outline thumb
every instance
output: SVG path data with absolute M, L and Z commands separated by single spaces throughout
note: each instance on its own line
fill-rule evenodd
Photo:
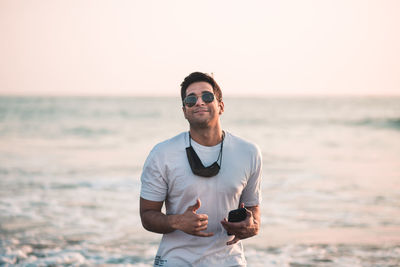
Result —
M 200 198 L 199 200 L 198 198 L 196 202 L 193 206 L 189 206 L 188 210 L 189 209 L 194 212 L 195 212 L 200 208 L 201 204 Z

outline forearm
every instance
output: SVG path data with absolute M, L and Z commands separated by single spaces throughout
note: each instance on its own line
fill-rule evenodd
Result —
M 163 234 L 170 233 L 176 230 L 175 225 L 179 215 L 167 215 L 159 211 L 150 210 L 146 210 L 148 211 L 143 212 L 141 218 L 143 227 L 147 230 L 153 232 Z

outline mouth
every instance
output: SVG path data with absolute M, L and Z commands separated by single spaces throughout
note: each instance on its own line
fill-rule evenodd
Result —
M 198 109 L 200 110 L 195 110 L 194 113 L 205 113 L 209 111 L 206 109 Z

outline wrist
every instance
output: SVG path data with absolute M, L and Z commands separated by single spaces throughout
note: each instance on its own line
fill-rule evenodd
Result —
M 179 216 L 181 215 L 167 215 L 167 222 L 170 228 L 174 230 L 178 230 L 179 228 Z

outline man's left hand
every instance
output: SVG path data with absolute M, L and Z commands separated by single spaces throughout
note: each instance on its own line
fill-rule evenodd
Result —
M 245 220 L 240 222 L 228 222 L 225 217 L 224 220 L 220 222 L 222 225 L 228 233 L 230 233 L 234 235 L 234 237 L 231 241 L 227 242 L 227 245 L 231 245 L 237 243 L 239 240 L 248 238 L 253 236 L 257 234 L 259 229 L 259 222 L 254 218 L 252 210 L 248 210 L 252 208 L 246 208 L 247 214 L 247 216 Z M 244 209 L 244 203 L 241 203 L 240 207 Z M 258 206 L 257 205 L 255 212 L 259 212 Z

